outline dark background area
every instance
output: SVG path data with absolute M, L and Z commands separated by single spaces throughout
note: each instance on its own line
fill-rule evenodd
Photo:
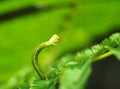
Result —
M 113 56 L 110 57 L 104 60 L 96 62 L 97 63 L 93 63 L 92 68 L 92 73 L 89 79 L 88 84 L 86 88 L 87 89 L 120 89 L 120 62 Z

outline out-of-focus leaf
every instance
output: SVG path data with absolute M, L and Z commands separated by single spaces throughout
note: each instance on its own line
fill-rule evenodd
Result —
M 52 0 L 18 0 L 20 1 L 12 0 L 8 0 L 6 1 L 0 2 L 0 8 L 1 12 L 0 10 L 0 15 L 6 13 L 8 13 L 14 11 L 20 10 L 28 7 L 41 8 L 42 6 L 51 5 L 52 4 L 53 5 L 61 3 L 69 3 L 73 1 L 74 0 L 56 0 L 58 1 Z M 8 4 L 9 2 L 9 6 Z
M 88 61 L 81 66 L 80 64 L 76 63 L 69 64 L 67 68 L 64 70 L 62 76 L 61 74 L 60 85 L 60 89 L 84 89 L 85 86 L 84 86 L 86 82 L 86 81 L 88 78 L 91 72 L 91 66 L 89 65 L 91 65 L 90 61 Z
M 42 80 L 39 78 L 34 78 L 30 80 L 32 81 L 28 82 L 27 82 L 20 86 L 18 89 L 55 89 L 55 85 L 57 81 L 58 78 L 55 77 L 55 78 L 48 80 Z
M 30 76 L 31 78 L 31 69 L 28 67 L 25 68 L 18 72 L 18 73 L 8 80 L 8 82 L 4 83 L 1 87 L 0 85 L 0 89 L 15 89 L 26 81 L 30 80 L 29 79 Z
M 31 79 L 31 81 L 27 83 L 24 84 L 17 89 L 47 89 L 47 85 L 49 84 L 49 81 L 43 80 L 38 79 L 40 78 L 35 78 Z
M 47 89 L 47 86 L 49 82 L 48 81 L 37 79 L 39 80 L 34 80 L 30 81 L 30 88 L 33 89 Z

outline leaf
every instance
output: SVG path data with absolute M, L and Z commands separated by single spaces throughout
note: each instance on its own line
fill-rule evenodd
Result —
M 47 87 L 49 83 L 50 82 L 45 80 L 41 80 L 38 78 L 35 78 L 31 79 L 31 81 L 27 83 L 26 83 L 18 88 L 19 89 L 47 89 Z
M 113 54 L 113 56 L 114 54 L 119 61 L 120 61 L 120 45 L 116 48 L 108 47 L 109 49 Z
M 109 39 L 110 39 L 111 42 L 111 44 L 108 44 L 104 46 L 113 53 L 113 55 L 115 55 L 118 60 L 120 60 L 120 33 L 113 34 Z M 108 42 L 107 42 L 108 43 Z M 112 45 L 111 45 L 112 44 Z M 113 46 L 114 45 L 114 46 Z
M 82 67 L 81 66 L 80 64 L 74 62 L 71 64 L 64 70 L 62 76 L 61 74 L 60 83 L 60 89 L 84 89 L 84 86 L 91 72 L 91 66 L 89 65 L 91 65 L 90 61 L 86 61 Z
M 27 81 L 28 81 L 29 77 L 31 77 L 31 69 L 28 67 L 23 67 L 25 68 L 17 72 L 17 74 L 10 78 L 7 82 L 2 85 L 2 88 L 1 87 L 0 85 L 0 89 L 8 89 L 8 88 L 11 89 L 15 89 L 19 86 L 24 83 L 26 83 L 23 85 L 27 86 L 25 85 L 29 84 L 24 82 Z
M 20 86 L 19 87 L 18 89 L 55 89 L 55 84 L 57 83 L 58 77 L 54 77 L 53 79 L 47 80 L 41 80 L 40 78 L 36 77 L 35 77 L 30 80 L 32 81 L 27 82 Z

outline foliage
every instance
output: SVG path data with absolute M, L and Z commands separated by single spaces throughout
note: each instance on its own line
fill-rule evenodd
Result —
M 94 61 L 102 59 L 108 56 L 113 55 L 115 54 L 116 57 L 119 57 L 119 52 L 120 52 L 119 48 L 120 44 L 120 33 L 115 33 L 117 34 L 114 34 L 108 39 L 103 40 L 101 43 L 94 46 L 89 49 L 86 50 L 81 52 L 82 53 L 77 53 L 77 55 L 72 55 L 72 57 L 66 57 L 63 59 L 68 61 L 64 62 L 63 62 L 59 60 L 59 62 L 55 62 L 57 63 L 53 65 L 52 68 L 53 69 L 49 68 L 49 72 L 47 69 L 48 76 L 52 75 L 50 80 L 42 80 L 38 78 L 33 78 L 30 82 L 26 83 L 23 84 L 25 85 L 20 86 L 19 89 L 55 89 L 55 86 L 58 81 L 60 85 L 59 88 L 60 89 L 84 89 L 85 87 L 85 83 L 86 83 L 89 76 L 91 72 L 91 63 Z M 107 55 L 109 52 L 113 52 L 109 55 Z M 108 48 L 109 46 L 114 48 Z M 63 67 L 61 68 L 60 65 L 65 67 Z M 53 72 L 51 74 L 50 70 L 51 71 Z M 103 54 L 107 54 L 105 55 Z M 59 63 L 59 67 L 58 65 Z
M 119 30 L 116 31 L 114 28 L 118 27 L 120 23 L 120 17 L 119 19 L 120 13 L 119 7 L 120 1 L 118 0 L 89 0 L 91 1 L 85 0 L 80 1 L 78 0 L 20 0 L 17 1 L 13 0 L 6 0 L 8 1 L 1 0 L 0 3 L 0 51 L 0 89 L 15 89 L 17 86 L 21 89 L 42 89 L 47 88 L 52 89 L 56 89 L 56 85 L 58 85 L 59 89 L 83 89 L 91 72 L 91 64 L 95 61 L 100 60 L 108 56 L 113 55 L 117 57 L 120 61 L 120 38 L 119 33 L 113 35 L 109 38 L 92 47 L 90 49 L 86 48 L 91 46 L 89 45 L 93 45 L 93 41 L 98 40 L 97 38 L 105 38 L 114 32 L 119 32 Z M 33 50 L 36 45 L 50 38 L 54 33 L 60 34 L 60 43 L 55 47 L 51 47 L 47 49 L 43 50 L 39 58 L 41 63 L 41 68 L 45 69 L 45 74 L 52 78 L 49 80 L 42 80 L 37 77 L 31 78 L 31 76 L 36 76 L 32 67 L 31 60 L 31 55 Z M 71 52 L 78 52 L 74 54 Z M 28 67 L 26 70 L 26 65 Z

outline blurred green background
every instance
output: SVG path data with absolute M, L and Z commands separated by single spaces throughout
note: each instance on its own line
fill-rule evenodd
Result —
M 46 41 L 54 34 L 58 34 L 60 36 L 60 40 L 59 45 L 55 47 L 51 47 L 43 51 L 40 57 L 41 67 L 44 68 L 46 67 L 56 59 L 57 59 L 67 53 L 76 52 L 81 50 L 94 44 L 98 42 L 102 39 L 109 36 L 111 34 L 115 32 L 120 32 L 119 28 L 120 24 L 120 0 L 0 0 L 0 85 L 1 85 L 7 82 L 11 77 L 15 75 L 21 70 L 27 67 L 28 68 L 32 69 L 32 73 L 34 71 L 32 67 L 31 58 L 33 50 L 39 43 Z

